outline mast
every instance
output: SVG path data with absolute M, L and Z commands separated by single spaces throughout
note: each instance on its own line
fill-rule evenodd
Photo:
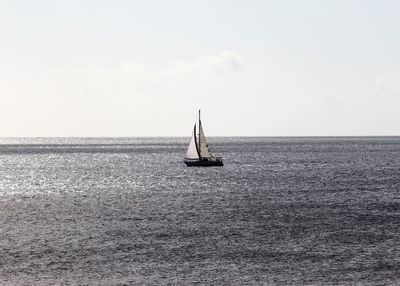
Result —
M 198 148 L 199 157 L 201 160 L 201 147 L 200 143 L 201 145 L 200 140 L 201 142 L 200 137 L 201 123 L 200 116 L 200 108 L 199 110 L 199 133 Z
M 194 134 L 193 132 L 194 136 L 195 145 L 196 147 L 198 156 L 200 157 L 198 158 L 201 158 L 200 153 L 199 146 L 198 148 L 197 144 L 196 140 L 197 142 L 196 137 L 196 123 L 194 126 Z

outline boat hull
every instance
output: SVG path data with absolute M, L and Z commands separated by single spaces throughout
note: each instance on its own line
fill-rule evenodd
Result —
M 222 160 L 184 160 L 185 164 L 189 167 L 210 167 L 223 166 L 223 164 Z

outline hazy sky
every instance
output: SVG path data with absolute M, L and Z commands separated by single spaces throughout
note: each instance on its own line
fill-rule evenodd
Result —
M 34 1 L 2 0 L 0 6 L 0 136 L 190 136 L 197 110 L 201 107 L 206 135 L 296 136 L 301 135 L 400 135 L 400 1 L 378 0 L 271 1 L 265 0 L 152 0 L 109 1 L 93 0 L 38 0 Z

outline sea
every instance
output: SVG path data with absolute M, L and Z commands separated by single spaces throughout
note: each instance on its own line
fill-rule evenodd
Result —
M 183 161 L 190 138 L 0 138 L 0 285 L 400 285 L 400 137 L 209 137 L 208 142 L 213 151 L 224 158 L 224 167 L 186 167 Z

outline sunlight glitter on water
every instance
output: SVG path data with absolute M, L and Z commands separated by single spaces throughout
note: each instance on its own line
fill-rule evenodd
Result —
M 226 165 L 222 168 L 187 168 L 182 162 L 188 138 L 61 138 L 3 139 L 0 145 L 0 225 L 2 229 L 0 251 L 4 262 L 0 267 L 0 283 L 49 285 L 56 284 L 187 284 L 193 283 L 242 285 L 277 284 L 311 284 L 372 285 L 379 283 L 395 284 L 399 277 L 397 264 L 400 260 L 399 225 L 400 198 L 398 194 L 400 169 L 400 138 L 210 138 L 210 144 L 223 155 Z

